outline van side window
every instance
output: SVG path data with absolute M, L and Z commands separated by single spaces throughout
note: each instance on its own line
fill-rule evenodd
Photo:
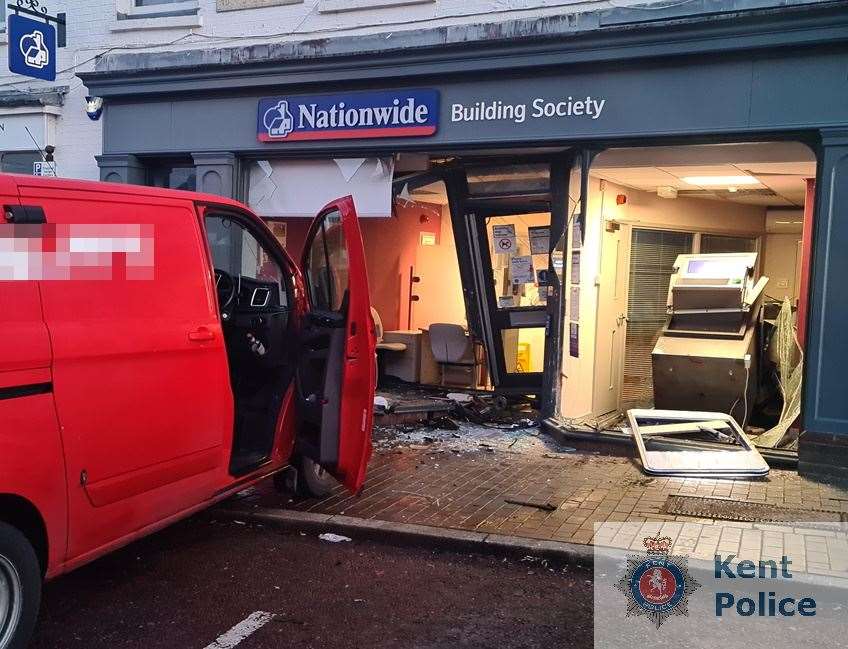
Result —
M 287 301 L 282 269 L 252 233 L 239 222 L 225 215 L 206 216 L 206 230 L 215 269 L 224 271 L 237 280 L 239 277 L 276 283 L 279 291 L 279 306 L 287 306 Z
M 349 262 L 347 245 L 342 226 L 340 213 L 336 209 L 326 214 L 320 224 L 309 251 L 307 263 L 307 279 L 313 308 L 317 310 L 341 312 L 344 307 L 349 284 Z

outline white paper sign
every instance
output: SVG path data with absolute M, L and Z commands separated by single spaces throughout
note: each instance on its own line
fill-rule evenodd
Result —
M 571 283 L 576 285 L 580 283 L 580 267 L 581 253 L 578 249 L 578 251 L 572 251 L 571 256 Z
M 516 252 L 516 236 L 514 223 L 506 225 L 497 225 L 493 226 L 493 238 L 494 252 L 497 254 L 512 254 Z
M 579 219 L 575 217 L 572 227 L 572 243 L 571 245 L 572 249 L 577 249 L 582 248 L 583 243 L 582 238 L 582 230 L 581 225 Z
M 528 228 L 531 254 L 548 254 L 550 251 L 550 228 L 547 226 L 538 226 Z
M 510 267 L 512 283 L 517 284 L 535 283 L 535 275 L 531 256 L 515 256 L 510 259 Z
M 570 291 L 569 310 L 571 320 L 579 321 L 580 317 L 579 305 L 580 301 L 580 288 L 577 286 L 573 286 Z

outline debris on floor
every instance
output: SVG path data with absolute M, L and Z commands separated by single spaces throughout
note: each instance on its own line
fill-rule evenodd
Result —
M 556 453 L 544 453 L 543 457 L 551 459 L 564 459 L 568 458 L 570 453 L 575 453 L 577 449 L 573 447 L 560 447 L 560 452 Z
M 548 501 L 543 501 L 527 498 L 522 498 L 514 496 L 504 496 L 504 502 L 517 505 L 530 507 L 545 511 L 554 511 L 558 509 L 558 506 Z
M 379 397 L 381 406 L 375 409 L 374 445 L 377 450 L 383 450 L 436 445 L 445 452 L 460 453 L 478 452 L 489 453 L 532 453 L 536 455 L 573 453 L 575 448 L 560 446 L 553 440 L 541 435 L 538 427 L 540 415 L 532 400 L 522 397 L 509 397 L 486 392 L 451 392 L 439 387 L 402 384 L 381 388 Z
M 348 542 L 353 540 L 349 537 L 332 533 L 322 533 L 317 537 L 321 540 L 333 543 Z

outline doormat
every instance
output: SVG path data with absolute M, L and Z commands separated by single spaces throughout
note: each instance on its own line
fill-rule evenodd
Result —
M 836 511 L 789 508 L 763 503 L 741 502 L 727 499 L 704 497 L 672 495 L 667 498 L 662 510 L 664 514 L 756 523 L 777 523 L 810 522 L 831 523 L 848 522 L 848 514 Z

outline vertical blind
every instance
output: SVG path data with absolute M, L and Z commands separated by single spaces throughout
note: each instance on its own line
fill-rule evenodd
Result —
M 693 235 L 689 233 L 655 230 L 632 229 L 628 299 L 628 320 L 626 337 L 624 371 L 621 401 L 624 409 L 636 406 L 653 406 L 653 395 L 651 352 L 666 321 L 666 305 L 669 285 L 674 263 L 678 255 L 692 253 Z

